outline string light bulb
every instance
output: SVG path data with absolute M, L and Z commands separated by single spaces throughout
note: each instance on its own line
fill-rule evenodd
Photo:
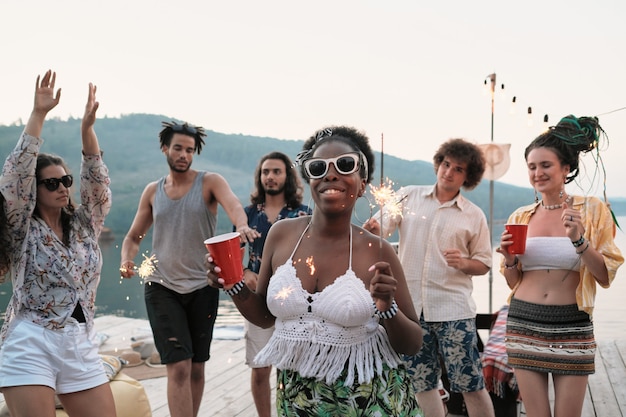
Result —
M 532 107 L 529 106 L 527 110 L 528 118 L 528 122 L 527 122 L 529 127 L 531 127 L 533 125 L 532 118 Z
M 549 121 L 549 117 L 548 114 L 545 114 L 543 118 L 543 124 L 544 130 L 548 130 L 549 126 L 548 125 Z
M 510 110 L 510 114 L 513 115 L 516 113 L 516 96 L 513 96 L 512 99 Z
M 501 99 L 504 101 L 508 100 L 507 99 L 505 91 L 505 85 L 503 84 L 501 84 L 500 93 Z

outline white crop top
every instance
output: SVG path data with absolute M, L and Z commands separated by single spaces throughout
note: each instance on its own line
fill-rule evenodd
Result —
M 545 269 L 561 269 L 579 271 L 580 267 L 580 256 L 576 253 L 576 249 L 568 237 L 531 237 L 526 239 L 526 247 L 524 255 L 517 255 L 522 265 L 522 271 L 527 271 Z
M 268 285 L 267 303 L 270 311 L 276 317 L 274 333 L 268 343 L 255 357 L 255 362 L 262 367 L 272 365 L 279 369 L 295 370 L 303 377 L 312 377 L 330 384 L 334 383 L 345 368 L 348 372 L 343 385 L 351 386 L 356 378 L 360 384 L 370 382 L 375 374 L 381 374 L 383 363 L 395 369 L 400 362 L 400 358 L 391 345 L 384 329 L 378 322 L 370 293 L 351 268 L 352 248 L 352 230 L 350 236 L 350 255 L 348 271 L 320 292 L 310 293 L 303 288 L 292 261 L 295 252 L 308 228 L 307 226 L 290 257 L 284 264 L 277 268 Z

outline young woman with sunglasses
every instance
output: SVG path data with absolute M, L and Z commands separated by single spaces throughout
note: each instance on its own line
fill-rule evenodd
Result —
M 421 329 L 410 297 L 401 265 L 391 245 L 351 222 L 353 207 L 373 177 L 374 157 L 366 136 L 352 128 L 340 126 L 325 129 L 308 139 L 296 160 L 310 189 L 315 205 L 312 216 L 283 220 L 273 225 L 266 239 L 256 292 L 252 292 L 241 282 L 225 289 L 245 317 L 258 326 L 269 327 L 275 323 L 275 330 L 269 342 L 254 360 L 260 364 L 271 365 L 277 369 L 278 383 L 276 403 L 279 416 L 362 415 L 397 416 L 421 416 L 405 367 L 401 363 L 399 353 L 416 353 L 421 345 Z M 209 267 L 208 276 L 213 285 L 220 286 L 223 282 L 214 273 L 219 271 L 208 256 Z
M 112 393 L 98 353 L 93 324 L 96 291 L 100 278 L 102 262 L 98 238 L 111 205 L 108 170 L 103 163 L 94 125 L 99 104 L 96 100 L 96 87 L 90 84 L 82 125 L 82 160 L 80 178 L 81 205 L 75 207 L 70 197 L 73 179 L 61 157 L 40 152 L 42 129 L 46 115 L 59 104 L 61 90 L 55 91 L 56 74 L 48 70 L 43 77 L 37 77 L 33 110 L 17 145 L 4 164 L 0 184 L 8 241 L 7 254 L 13 289 L 0 339 L 0 387 L 12 416 L 55 416 L 55 393 L 70 416 L 116 416 Z

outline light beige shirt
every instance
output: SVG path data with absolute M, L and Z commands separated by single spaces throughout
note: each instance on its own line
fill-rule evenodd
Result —
M 434 186 L 406 186 L 397 191 L 399 210 L 383 208 L 382 224 L 384 236 L 390 236 L 397 229 L 399 233 L 399 257 L 403 267 L 416 312 L 423 313 L 426 321 L 433 322 L 450 321 L 471 318 L 476 316 L 476 305 L 472 297 L 473 286 L 472 277 L 454 268 L 448 266 L 443 255 L 444 250 L 455 248 L 460 250 L 462 257 L 478 260 L 490 268 L 492 261 L 491 242 L 486 217 L 480 208 L 459 194 L 451 201 L 441 204 L 434 195 Z M 373 217 L 381 222 L 380 212 Z

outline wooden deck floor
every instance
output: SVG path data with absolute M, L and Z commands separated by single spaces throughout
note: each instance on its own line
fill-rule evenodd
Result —
M 249 387 L 250 370 L 244 363 L 245 351 L 243 338 L 235 340 L 213 340 L 211 357 L 206 366 L 206 384 L 199 416 L 210 417 L 255 417 L 256 414 Z M 598 352 L 596 356 L 596 373 L 590 376 L 583 413 L 583 417 L 626 417 L 626 340 L 600 340 Z M 96 330 L 109 336 L 101 348 L 102 352 L 116 348 L 123 349 L 129 348 L 131 336 L 144 329 L 149 328 L 147 320 L 111 316 L 96 317 Z M 169 416 L 166 391 L 166 377 L 142 380 L 155 417 L 164 417 Z
M 245 348 L 243 339 L 231 340 L 214 339 L 211 348 L 211 358 L 206 365 L 206 380 L 204 393 L 199 415 L 205 417 L 256 417 L 256 410 L 250 392 L 250 369 L 245 363 Z M 109 351 L 116 348 L 127 349 L 131 343 L 130 337 L 149 327 L 148 321 L 144 320 L 110 316 L 102 316 L 95 319 L 96 330 L 109 336 L 105 343 L 101 346 L 101 351 Z M 167 404 L 166 377 L 141 380 L 147 393 L 153 412 L 153 417 L 166 417 L 170 415 Z M 216 326 L 231 324 L 218 319 Z M 272 389 L 275 390 L 275 378 L 271 377 Z
M 255 417 L 256 413 L 249 388 L 250 369 L 244 363 L 245 354 L 244 340 L 213 340 L 211 358 L 206 366 L 206 387 L 200 412 L 200 416 Z M 596 373 L 590 376 L 583 413 L 583 417 L 626 417 L 626 340 L 601 340 L 596 358 Z M 96 318 L 96 329 L 111 336 L 102 348 L 113 345 L 128 346 L 128 337 L 135 332 L 137 328 L 145 328 L 148 321 L 108 316 Z M 143 381 L 153 410 L 154 417 L 165 417 L 169 415 L 166 399 L 166 378 L 156 378 Z M 218 325 L 229 324 L 218 321 Z

